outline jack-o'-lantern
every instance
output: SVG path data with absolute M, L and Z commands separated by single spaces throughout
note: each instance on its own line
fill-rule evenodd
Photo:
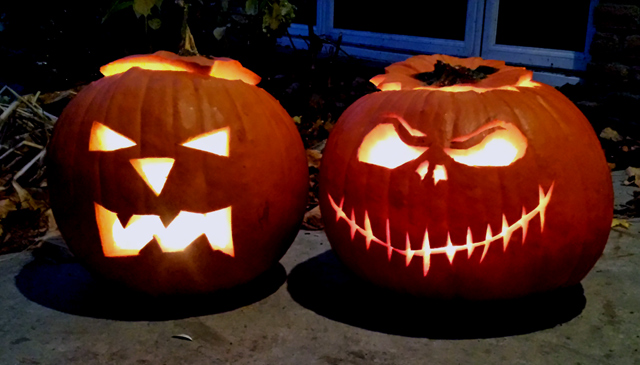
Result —
M 511 298 L 577 284 L 596 263 L 607 241 L 613 207 L 611 177 L 599 143 L 587 119 L 568 99 L 552 87 L 532 80 L 532 73 L 524 68 L 510 67 L 499 61 L 434 55 L 413 57 L 387 67 L 386 73 L 371 79 L 381 91 L 362 97 L 345 111 L 332 131 L 325 149 L 320 172 L 320 202 L 327 235 L 336 254 L 353 271 L 371 282 L 403 292 L 438 298 L 493 299 Z
M 72 252 L 92 270 L 106 278 L 152 294 L 196 293 L 215 291 L 247 282 L 277 263 L 293 241 L 304 213 L 308 188 L 308 175 L 303 144 L 290 117 L 275 99 L 255 85 L 261 79 L 234 60 L 178 56 L 167 51 L 151 55 L 131 56 L 101 67 L 104 77 L 85 88 L 72 100 L 59 119 L 50 147 L 49 181 L 53 211 L 62 233 Z

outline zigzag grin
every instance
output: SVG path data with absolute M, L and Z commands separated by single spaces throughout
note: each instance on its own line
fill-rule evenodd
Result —
M 539 186 L 539 205 L 528 213 L 523 206 L 521 218 L 509 226 L 504 213 L 502 219 L 502 230 L 496 234 L 492 233 L 490 225 L 487 224 L 487 229 L 485 239 L 474 243 L 470 227 L 467 231 L 466 244 L 462 245 L 453 245 L 449 234 L 447 234 L 447 245 L 443 247 L 431 248 L 429 242 L 428 230 L 426 228 L 421 250 L 412 250 L 408 233 L 406 237 L 406 246 L 404 250 L 392 246 L 390 242 L 390 228 L 389 219 L 386 220 L 386 240 L 379 239 L 373 233 L 367 211 L 365 209 L 364 220 L 364 228 L 360 227 L 356 222 L 353 208 L 349 218 L 343 210 L 344 196 L 338 206 L 330 195 L 328 195 L 330 203 L 336 213 L 336 222 L 343 218 L 350 227 L 352 241 L 355 237 L 356 231 L 365 236 L 367 251 L 370 247 L 372 241 L 387 248 L 389 262 L 394 252 L 406 256 L 406 267 L 410 264 L 414 256 L 423 256 L 423 276 L 427 275 L 430 267 L 431 255 L 440 254 L 446 255 L 451 264 L 457 251 L 467 250 L 469 259 L 476 247 L 484 247 L 480 262 L 484 259 L 491 243 L 503 237 L 503 250 L 506 250 L 512 235 L 518 228 L 522 228 L 522 243 L 524 244 L 530 220 L 539 214 L 541 231 L 544 229 L 546 209 L 551 197 L 554 186 L 553 182 L 546 194 L 541 186 Z
M 163 252 L 177 252 L 182 251 L 201 235 L 205 235 L 212 249 L 220 251 L 230 256 L 234 256 L 234 250 L 231 227 L 231 206 L 215 211 L 204 213 L 196 213 L 185 211 L 181 211 L 166 228 L 158 215 L 141 215 L 133 214 L 124 228 L 116 213 L 105 208 L 98 203 L 94 203 L 97 223 L 103 250 L 105 257 L 136 256 L 154 237 Z

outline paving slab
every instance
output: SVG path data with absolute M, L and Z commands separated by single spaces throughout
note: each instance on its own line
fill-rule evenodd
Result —
M 53 243 L 38 251 L 0 256 L 0 364 L 387 364 L 640 364 L 640 220 L 635 219 L 629 228 L 613 228 L 605 252 L 592 271 L 578 286 L 519 300 L 482 303 L 428 301 L 392 294 L 370 286 L 353 276 L 334 256 L 323 232 L 301 231 L 281 263 L 249 285 L 216 295 L 157 300 L 113 288 L 97 280 Z M 613 174 L 617 203 L 630 200 L 633 188 L 622 186 L 623 172 Z

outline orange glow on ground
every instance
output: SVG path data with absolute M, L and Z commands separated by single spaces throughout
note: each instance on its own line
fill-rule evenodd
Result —
M 134 146 L 137 144 L 130 139 L 98 122 L 94 121 L 90 132 L 89 151 L 113 151 Z
M 155 237 L 163 252 L 177 252 L 182 251 L 197 238 L 203 234 L 206 236 L 213 250 L 217 250 L 234 257 L 234 251 L 231 226 L 231 207 L 203 214 L 181 211 L 166 228 L 158 215 L 133 215 L 124 228 L 116 214 L 94 202 L 97 221 L 104 254 L 107 257 L 134 256 Z
M 427 276 L 430 266 L 430 255 L 446 255 L 451 264 L 458 251 L 467 251 L 467 259 L 470 257 L 475 248 L 482 247 L 483 251 L 480 262 L 484 259 L 488 251 L 490 244 L 500 239 L 503 239 L 503 251 L 506 251 L 512 235 L 517 229 L 522 229 L 522 243 L 525 243 L 527 235 L 529 222 L 538 214 L 540 218 L 540 229 L 544 231 L 546 209 L 551 199 L 554 184 L 552 183 L 546 194 L 540 185 L 539 190 L 539 204 L 531 211 L 527 213 L 523 206 L 521 218 L 509 225 L 504 214 L 500 233 L 493 234 L 490 225 L 487 225 L 486 235 L 483 240 L 474 242 L 470 229 L 467 232 L 466 242 L 461 245 L 454 245 L 449 236 L 445 246 L 436 248 L 430 248 L 428 227 L 425 231 L 421 249 L 417 250 L 411 249 L 411 243 L 407 232 L 405 249 L 400 249 L 392 246 L 390 240 L 389 220 L 386 221 L 386 239 L 380 239 L 373 234 L 371 223 L 366 209 L 364 215 L 364 228 L 357 224 L 354 213 L 351 218 L 343 211 L 344 197 L 338 205 L 329 194 L 329 201 L 336 213 L 336 221 L 343 219 L 349 225 L 350 229 L 361 234 L 365 237 L 366 248 L 369 249 L 372 241 L 387 248 L 389 261 L 394 253 L 406 256 L 406 266 L 410 266 L 411 260 L 416 256 L 423 258 L 423 275 Z
M 501 127 L 488 135 L 478 144 L 466 149 L 445 148 L 444 151 L 456 162 L 470 166 L 506 166 L 523 157 L 526 151 L 528 143 L 526 138 L 519 129 L 512 124 L 499 121 L 495 121 L 486 125 L 469 135 L 456 138 L 453 142 L 460 142 L 468 139 L 486 130 L 496 127 Z
M 195 137 L 182 144 L 183 146 L 222 156 L 229 157 L 229 126 L 224 128 L 215 130 Z
M 397 133 L 393 124 L 384 123 L 378 125 L 366 135 L 358 151 L 358 160 L 367 163 L 392 169 L 418 157 L 427 150 L 427 147 L 421 147 L 409 146 L 402 141 Z
M 145 182 L 154 192 L 158 196 L 161 192 L 166 182 L 175 160 L 171 158 L 142 158 L 140 159 L 131 159 L 130 162 L 141 177 Z

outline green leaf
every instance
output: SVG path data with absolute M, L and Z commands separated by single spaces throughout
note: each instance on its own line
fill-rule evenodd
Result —
M 222 0 L 221 4 L 222 10 L 226 12 L 227 10 L 228 12 L 229 0 Z
M 221 40 L 225 33 L 227 28 L 226 26 L 224 27 L 219 27 L 215 28 L 213 32 L 214 36 L 217 40 Z
M 163 0 L 155 0 L 155 6 L 159 9 L 161 9 L 161 7 Z
M 148 24 L 151 29 L 156 30 L 160 28 L 161 24 L 161 20 L 158 18 L 148 19 Z
M 156 0 L 134 0 L 133 3 L 133 8 L 136 15 L 139 18 L 141 15 L 146 17 L 150 14 L 151 10 L 151 9 L 155 4 Z
M 245 7 L 245 12 L 249 15 L 257 15 L 258 13 L 259 8 L 258 5 L 258 0 L 247 0 Z

